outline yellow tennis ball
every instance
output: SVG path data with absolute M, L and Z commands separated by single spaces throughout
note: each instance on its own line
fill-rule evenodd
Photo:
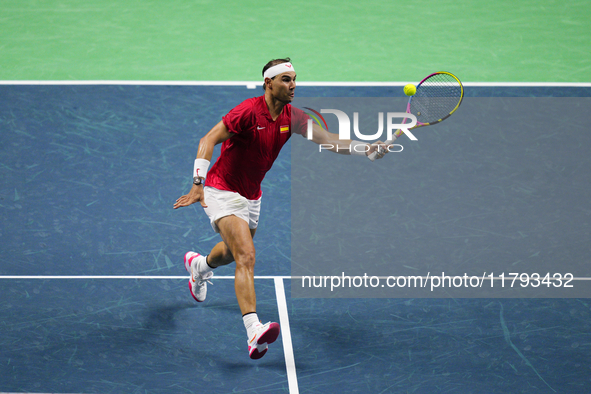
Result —
M 404 86 L 404 93 L 408 96 L 413 96 L 416 92 L 416 87 L 412 84 L 406 84 L 408 85 Z

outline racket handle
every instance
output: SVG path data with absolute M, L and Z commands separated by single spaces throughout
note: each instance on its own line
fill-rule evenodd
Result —
M 381 147 L 378 147 L 378 150 L 375 151 L 371 153 L 368 157 L 370 161 L 374 162 L 378 153 L 378 151 L 381 151 Z M 394 134 L 393 139 L 389 140 L 388 140 L 383 144 L 388 145 L 389 145 L 393 143 L 397 138 L 396 134 L 395 136 Z

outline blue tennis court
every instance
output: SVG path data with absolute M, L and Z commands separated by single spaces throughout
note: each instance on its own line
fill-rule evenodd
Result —
M 263 320 L 282 321 L 283 334 L 260 361 L 250 361 L 233 285 L 233 266 L 218 269 L 205 304 L 195 304 L 189 293 L 182 258 L 187 249 L 205 253 L 218 241 L 201 209 L 172 210 L 173 201 L 190 188 L 190 170 L 200 138 L 235 104 L 262 92 L 241 86 L 73 85 L 0 85 L 0 126 L 2 130 L 0 154 L 0 287 L 0 393 L 512 393 L 585 393 L 591 391 L 590 328 L 591 307 L 587 298 L 292 298 L 292 259 L 292 156 L 287 146 L 264 181 L 262 215 L 255 241 L 257 251 L 256 282 L 258 313 Z M 553 242 L 549 259 L 564 257 L 585 265 L 588 258 L 589 172 L 585 156 L 562 147 L 557 136 L 555 164 L 576 162 L 555 176 L 582 193 L 572 200 L 563 196 L 561 209 L 549 214 L 548 229 L 568 235 L 572 243 Z M 492 86 L 467 87 L 467 97 L 590 97 L 589 87 L 552 88 L 548 86 L 510 87 Z M 312 97 L 376 97 L 401 96 L 400 87 L 298 86 L 298 95 Z M 546 240 L 546 229 L 539 229 L 541 236 L 520 240 L 525 257 L 531 257 Z M 583 151 L 589 141 L 583 128 L 572 131 L 572 146 Z M 468 154 L 461 159 L 477 166 L 479 157 Z M 516 163 L 527 159 L 508 149 Z M 410 227 L 407 234 L 420 234 L 421 228 Z M 409 148 L 408 155 L 430 156 Z

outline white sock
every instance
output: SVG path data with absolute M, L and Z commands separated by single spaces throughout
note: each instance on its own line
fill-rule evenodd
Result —
M 198 259 L 196 267 L 199 274 L 204 274 L 214 270 L 213 269 L 213 268 L 208 265 L 206 261 L 207 261 L 207 256 L 204 256 L 204 258 Z
M 249 313 L 243 316 L 243 321 L 249 338 L 253 335 L 252 332 L 253 330 L 254 332 L 254 328 L 257 323 L 260 323 L 257 313 Z

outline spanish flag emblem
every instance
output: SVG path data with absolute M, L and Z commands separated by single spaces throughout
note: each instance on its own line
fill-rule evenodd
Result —
M 280 126 L 280 133 L 285 133 L 289 132 L 289 126 L 283 125 L 285 126 Z

